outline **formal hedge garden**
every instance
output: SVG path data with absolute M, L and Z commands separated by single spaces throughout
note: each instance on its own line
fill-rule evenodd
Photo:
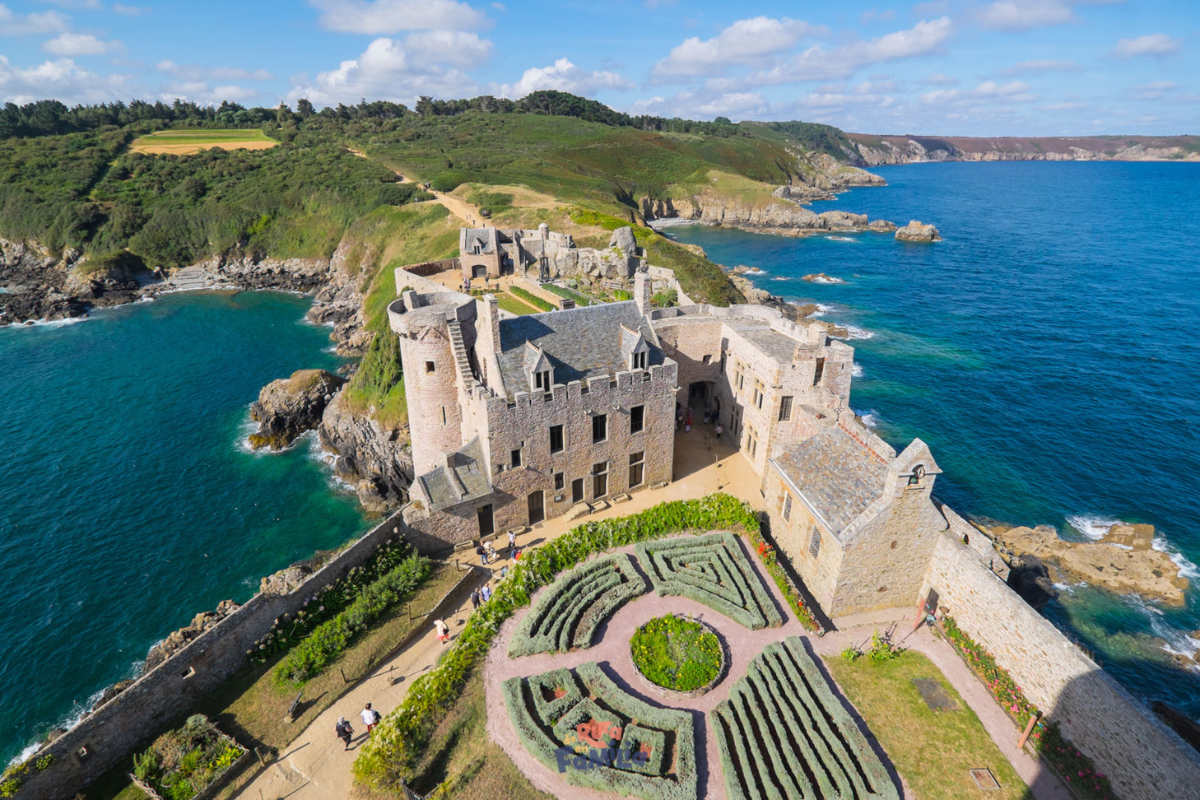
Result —
M 700 536 L 639 543 L 635 549 L 659 596 L 683 596 L 705 605 L 752 630 L 783 625 L 783 619 L 770 594 L 742 549 L 737 537 L 730 533 L 715 533 Z
M 630 557 L 624 554 L 615 554 L 590 561 L 563 574 L 539 595 L 531 610 L 510 639 L 509 656 L 514 657 L 543 653 L 564 652 L 572 649 L 589 647 L 598 627 L 629 600 L 648 591 L 647 583 L 636 570 Z
M 777 800 L 781 798 L 837 797 L 864 800 L 898 800 L 899 794 L 886 769 L 850 715 L 836 697 L 799 638 L 793 637 L 771 644 L 752 660 L 745 675 L 733 685 L 728 700 L 720 702 L 708 717 L 717 740 L 728 800 Z
M 538 548 L 528 551 L 499 585 L 492 598 L 472 614 L 452 646 L 443 654 L 437 666 L 414 681 L 403 701 L 374 731 L 372 737 L 362 746 L 353 770 L 360 781 L 377 788 L 394 788 L 410 776 L 431 733 L 458 696 L 470 672 L 485 656 L 502 623 L 527 603 L 536 590 L 552 582 L 562 570 L 572 568 L 594 554 L 687 531 L 742 528 L 749 532 L 758 531 L 758 517 L 746 503 L 722 492 L 696 500 L 666 502 L 629 517 L 587 522 Z
M 631 655 L 634 666 L 645 678 L 660 687 L 677 692 L 695 692 L 712 684 L 721 674 L 725 663 L 723 646 L 715 633 L 700 623 L 678 615 L 670 614 L 649 620 L 636 631 L 630 642 Z
M 651 706 L 624 692 L 592 661 L 571 670 L 562 669 L 526 678 L 514 677 L 502 684 L 507 709 L 523 746 L 540 762 L 559 773 L 572 785 L 648 800 L 696 800 L 698 788 L 693 717 L 687 712 Z

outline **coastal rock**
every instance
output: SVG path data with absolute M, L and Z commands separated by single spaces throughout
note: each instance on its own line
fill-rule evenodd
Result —
M 1059 538 L 1055 529 L 1049 526 L 1006 528 L 999 526 L 989 531 L 997 544 L 1018 556 L 1034 555 L 1049 567 L 1051 582 L 1082 581 L 1120 593 L 1135 593 L 1175 606 L 1184 605 L 1188 580 L 1180 575 L 1180 570 L 1167 553 L 1153 549 L 1154 529 L 1148 525 L 1114 525 L 1099 542 L 1071 542 Z
M 821 273 L 809 274 L 802 277 L 802 280 L 814 283 L 823 284 L 844 284 L 846 281 L 842 279 L 830 276 L 822 272 Z
M 1050 600 L 1058 597 L 1058 592 L 1051 580 L 1049 570 L 1036 555 L 1013 556 L 1009 563 L 1010 570 L 1007 583 L 1033 608 L 1040 609 Z
M 883 233 L 889 233 L 897 230 L 896 224 L 886 220 L 873 220 L 868 224 L 867 229 L 872 232 Z
M 240 606 L 232 600 L 225 600 L 218 605 L 215 611 L 201 612 L 194 617 L 191 624 L 172 633 L 164 640 L 153 646 L 148 653 L 143 669 L 143 675 L 148 673 L 166 661 L 192 641 L 215 626 L 223 619 L 236 611 Z
M 128 679 L 120 681 L 105 688 L 95 703 L 95 707 L 98 708 L 111 700 L 123 692 L 136 682 L 132 679 Z
M 74 250 L 66 250 L 60 259 L 35 242 L 11 241 L 0 238 L 0 285 L 8 290 L 0 295 L 0 326 L 36 321 L 49 321 L 86 316 L 89 303 L 76 297 L 66 288 L 68 271 L 80 255 Z
M 743 295 L 748 303 L 762 305 L 779 310 L 783 316 L 793 322 L 797 322 L 811 315 L 817 311 L 817 306 L 813 304 L 795 304 L 756 287 L 747 279 L 739 275 L 731 275 L 730 280 L 733 284 Z
M 251 446 L 256 449 L 266 447 L 277 450 L 287 446 L 300 434 L 317 427 L 328 403 L 347 381 L 324 370 L 301 370 L 286 379 L 273 381 L 261 390 L 258 399 L 251 407 L 251 418 L 260 423 L 259 430 L 249 437 Z
M 297 564 L 285 568 L 267 577 L 261 578 L 259 593 L 266 595 L 284 596 L 290 594 L 303 583 L 312 572 L 310 568 L 302 564 Z
M 931 224 L 924 224 L 913 219 L 906 226 L 896 230 L 895 237 L 898 241 L 917 243 L 929 243 L 941 240 L 940 234 L 937 228 Z
M 325 409 L 318 431 L 322 446 L 335 455 L 333 469 L 338 476 L 355 487 L 359 500 L 367 510 L 381 513 L 397 508 L 408 500 L 408 488 L 413 480 L 413 465 L 407 429 L 385 430 L 369 415 L 354 413 L 345 407 L 345 390 L 337 394 Z

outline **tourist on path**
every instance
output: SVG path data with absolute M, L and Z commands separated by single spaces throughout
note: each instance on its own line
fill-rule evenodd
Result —
M 493 544 L 490 542 L 485 545 L 485 550 L 489 563 L 497 559 L 497 554 Z
M 488 566 L 488 557 L 486 549 L 481 544 L 476 547 L 476 552 L 480 557 L 482 566 Z
M 507 535 L 508 537 L 509 553 L 510 557 L 515 553 L 516 545 L 516 541 L 517 537 L 515 531 L 509 531 Z
M 484 602 L 490 601 L 492 594 L 490 584 L 486 584 L 482 587 L 481 594 L 482 598 Z
M 448 626 L 443 620 L 438 619 L 433 622 L 437 639 L 444 645 L 449 639 Z
M 477 609 L 482 601 L 482 596 L 480 590 L 477 588 L 472 591 L 470 595 L 470 600 L 472 604 L 473 609 Z
M 346 752 L 350 749 L 350 744 L 354 733 L 353 729 L 345 717 L 339 717 L 335 729 L 336 735 L 343 740 Z
M 369 701 L 361 712 L 361 717 L 366 727 L 367 736 L 371 735 L 372 730 L 383 717 L 379 712 L 373 709 Z

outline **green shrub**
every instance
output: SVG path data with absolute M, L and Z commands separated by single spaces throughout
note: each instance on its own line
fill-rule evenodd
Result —
M 555 311 L 557 307 L 548 301 L 518 286 L 509 286 L 509 291 L 515 296 L 541 310 L 542 311 Z
M 728 529 L 738 527 L 758 531 L 758 518 L 747 504 L 729 495 L 720 492 L 697 500 L 665 502 L 630 517 L 586 522 L 558 538 L 528 552 L 496 590 L 492 598 L 472 614 L 454 644 L 442 656 L 436 668 L 415 680 L 401 704 L 377 727 L 355 761 L 354 771 L 357 779 L 376 787 L 395 786 L 410 774 L 429 735 L 457 697 L 471 669 L 485 656 L 501 624 L 519 608 L 528 604 L 534 591 L 551 582 L 560 571 L 574 566 L 592 554 L 688 530 Z
M 571 289 L 553 284 L 543 284 L 542 288 L 551 292 L 565 299 L 573 300 L 577 306 L 582 307 L 590 305 L 595 301 Z
M 342 654 L 354 636 L 364 631 L 387 610 L 415 591 L 431 572 L 430 561 L 414 553 L 392 570 L 363 588 L 361 594 L 341 613 L 314 629 L 308 638 L 295 647 L 275 668 L 274 675 L 277 684 L 300 684 L 315 676 Z
M 862 649 L 855 645 L 851 645 L 843 650 L 840 655 L 842 659 L 848 662 L 855 662 L 864 655 Z
M 740 547 L 736 536 L 729 533 L 716 533 L 705 536 L 675 539 L 663 542 L 639 543 L 635 548 L 659 596 L 682 595 L 708 606 L 747 627 L 754 629 L 781 625 L 783 620 L 770 595 Z M 705 564 L 708 568 L 704 570 L 687 568 L 692 564 Z
M 134 775 L 161 796 L 170 800 L 188 800 L 208 787 L 248 751 L 216 729 L 205 715 L 192 715 L 183 727 L 161 734 L 145 752 L 134 756 Z
M 706 686 L 716 678 L 721 669 L 723 660 L 722 645 L 715 635 L 693 620 L 671 614 L 649 620 L 636 631 L 630 642 L 633 663 L 636 669 L 651 682 L 668 689 L 683 692 L 689 692 Z
M 432 178 L 430 182 L 432 189 L 441 192 L 450 192 L 468 180 L 468 174 L 458 171 L 450 170 L 441 173 Z
M 651 303 L 654 308 L 669 308 L 678 305 L 678 292 L 674 289 L 669 289 L 654 294 L 651 298 Z
M 775 549 L 763 536 L 761 529 L 757 529 L 748 532 L 749 539 L 767 570 L 801 623 L 806 629 L 819 635 L 823 634 L 824 630 L 802 595 L 793 583 L 779 560 Z
M 880 636 L 877 631 L 872 634 L 872 644 L 867 656 L 872 664 L 878 664 L 885 663 L 894 659 L 902 652 L 902 648 L 898 647 L 889 640 Z

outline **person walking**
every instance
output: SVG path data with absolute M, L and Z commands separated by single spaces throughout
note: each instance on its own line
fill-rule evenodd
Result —
M 476 547 L 476 552 L 480 557 L 482 566 L 488 566 L 488 557 L 487 552 L 482 543 Z
M 482 601 L 482 596 L 479 589 L 475 588 L 470 595 L 470 600 L 472 604 L 473 609 L 477 609 Z
M 509 552 L 510 558 L 515 553 L 516 547 L 516 543 L 517 537 L 515 531 L 509 531 L 507 535 L 508 537 Z
M 489 564 L 498 558 L 496 551 L 492 543 L 488 542 L 485 546 L 485 550 Z
M 444 645 L 449 639 L 448 627 L 444 620 L 438 619 L 433 622 L 437 639 Z
M 371 703 L 367 702 L 360 715 L 366 728 L 367 735 L 369 736 L 374 728 L 382 718 L 382 715 L 377 711 L 373 709 Z
M 351 742 L 354 733 L 353 729 L 345 717 L 339 717 L 335 727 L 335 732 L 338 737 L 343 740 L 345 746 L 344 750 L 349 751 Z
M 486 584 L 482 587 L 481 594 L 482 598 L 484 602 L 490 601 L 492 594 L 492 590 L 490 584 Z

